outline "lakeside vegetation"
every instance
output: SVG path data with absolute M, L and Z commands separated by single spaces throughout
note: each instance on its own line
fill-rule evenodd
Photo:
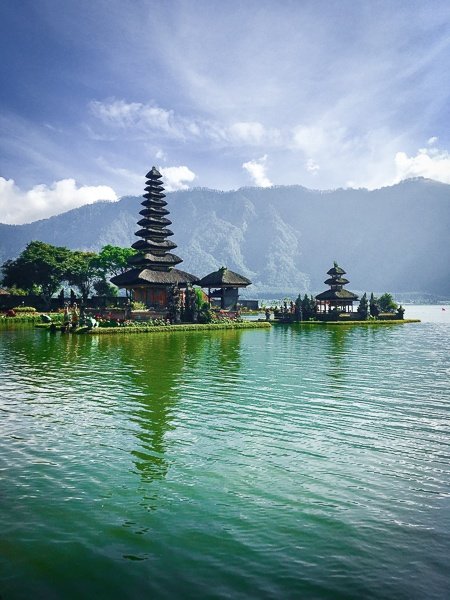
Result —
M 241 322 L 225 321 L 223 322 L 198 324 L 176 324 L 145 326 L 98 327 L 96 328 L 89 328 L 85 326 L 76 329 L 71 333 L 80 334 L 98 335 L 109 334 L 129 334 L 152 333 L 164 333 L 190 331 L 221 330 L 230 329 L 236 330 L 239 329 L 246 329 L 271 328 L 271 323 L 264 321 L 247 321 Z M 36 327 L 47 330 L 51 330 L 51 324 L 47 323 L 38 323 Z

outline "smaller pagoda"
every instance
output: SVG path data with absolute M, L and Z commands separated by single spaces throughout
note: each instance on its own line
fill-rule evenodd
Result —
M 334 262 L 334 266 L 326 273 L 330 276 L 324 283 L 330 286 L 330 289 L 319 294 L 315 297 L 317 302 L 317 312 L 323 314 L 330 313 L 331 311 L 352 313 L 353 302 L 358 300 L 358 296 L 352 292 L 343 288 L 349 281 L 343 276 L 346 274 L 345 270 L 338 266 L 337 262 Z
M 224 310 L 236 310 L 239 296 L 238 288 L 244 288 L 251 284 L 250 280 L 230 270 L 225 267 L 221 267 L 220 269 L 207 275 L 200 280 L 198 284 L 203 288 L 207 288 L 209 303 L 214 299 L 220 300 L 220 308 Z

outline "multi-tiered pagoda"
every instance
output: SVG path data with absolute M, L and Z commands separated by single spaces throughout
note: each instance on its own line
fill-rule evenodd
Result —
M 323 282 L 331 287 L 330 289 L 323 292 L 316 296 L 317 306 L 319 313 L 326 313 L 335 310 L 339 312 L 352 312 L 353 301 L 358 300 L 358 296 L 349 290 L 344 289 L 344 286 L 350 282 L 343 276 L 347 273 L 334 261 L 334 265 L 327 273 L 330 277 Z
M 134 234 L 140 238 L 132 246 L 137 252 L 129 261 L 131 269 L 111 279 L 112 283 L 121 288 L 132 290 L 133 300 L 143 302 L 146 306 L 158 309 L 163 309 L 167 307 L 169 289 L 175 284 L 182 288 L 189 283 L 197 283 L 198 277 L 173 267 L 183 260 L 170 251 L 177 247 L 169 238 L 174 234 L 167 226 L 172 224 L 167 217 L 169 213 L 162 183 L 162 176 L 154 166 L 146 176 L 145 199 L 142 203 L 143 208 L 139 214 L 143 216 L 137 223 L 141 228 Z

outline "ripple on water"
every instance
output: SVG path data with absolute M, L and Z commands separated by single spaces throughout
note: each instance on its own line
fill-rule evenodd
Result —
M 1 499 L 0 530 L 8 576 L 3 579 L 6 597 L 28 597 L 32 587 L 36 597 L 159 597 L 272 598 L 276 597 L 373 598 L 444 597 L 449 585 L 445 559 L 449 552 L 450 440 L 448 383 L 450 340 L 449 327 L 425 324 L 418 326 L 375 329 L 274 328 L 270 331 L 224 332 L 167 336 L 114 336 L 110 337 L 52 336 L 27 329 L 0 337 L 1 388 L 0 451 Z

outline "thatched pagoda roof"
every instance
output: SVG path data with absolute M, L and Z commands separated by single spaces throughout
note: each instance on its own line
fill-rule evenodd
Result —
M 153 166 L 151 170 L 145 175 L 146 179 L 161 179 L 162 177 L 161 173 Z
M 177 269 L 172 269 L 168 271 L 164 271 L 148 269 L 136 268 L 114 277 L 110 280 L 113 284 L 119 287 L 132 287 L 142 285 L 172 285 L 176 284 L 184 286 L 188 283 L 194 284 L 198 282 L 198 278 L 194 275 Z
M 334 277 L 331 277 L 324 281 L 325 284 L 330 285 L 344 285 L 350 283 L 348 282 L 350 281 L 345 278 L 338 276 Z
M 204 288 L 211 287 L 245 287 L 253 283 L 248 279 L 224 267 L 203 277 L 199 282 L 199 285 Z
M 160 256 L 150 252 L 148 253 L 138 253 L 132 256 L 128 260 L 128 264 L 132 267 L 136 268 L 140 267 L 143 269 L 146 267 L 151 269 L 158 267 L 157 271 L 162 267 L 172 267 L 184 261 L 180 257 L 172 253 L 166 252 Z
M 321 293 L 316 296 L 316 300 L 320 300 L 349 301 L 354 301 L 358 300 L 358 296 L 349 290 L 342 289 L 340 290 L 328 290 Z
M 338 266 L 337 262 L 334 262 L 334 266 L 328 271 L 327 272 L 328 275 L 333 276 L 338 275 L 342 275 L 346 274 L 345 270 Z

